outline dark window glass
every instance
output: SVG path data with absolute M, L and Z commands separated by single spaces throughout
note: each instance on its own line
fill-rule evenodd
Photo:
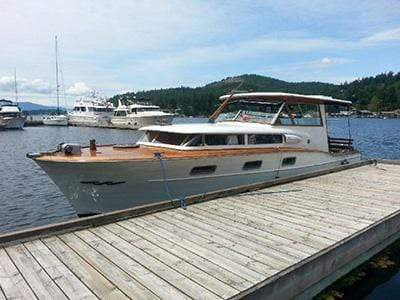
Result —
M 261 167 L 262 165 L 262 161 L 260 160 L 256 161 L 252 161 L 246 162 L 243 166 L 243 170 L 257 169 Z
M 248 136 L 248 144 L 278 144 L 283 142 L 283 136 L 278 134 L 251 134 L 249 135 Z
M 208 145 L 212 146 L 213 145 L 227 145 L 227 136 L 225 135 L 206 135 L 205 138 L 205 144 Z
M 214 173 L 216 171 L 216 167 L 215 165 L 212 165 L 208 166 L 203 166 L 195 167 L 191 170 L 190 175 L 202 175 Z
M 287 157 L 283 159 L 282 162 L 282 166 L 287 166 L 294 165 L 296 162 L 296 157 Z

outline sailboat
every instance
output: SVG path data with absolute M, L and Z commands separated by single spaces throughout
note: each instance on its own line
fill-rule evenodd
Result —
M 68 117 L 65 115 L 60 114 L 59 99 L 59 87 L 60 89 L 59 81 L 59 77 L 58 56 L 58 45 L 57 36 L 55 36 L 55 48 L 56 66 L 56 70 L 55 68 L 56 74 L 56 87 L 57 107 L 57 114 L 55 115 L 44 116 L 43 119 L 43 125 L 60 126 L 67 126 L 68 124 Z

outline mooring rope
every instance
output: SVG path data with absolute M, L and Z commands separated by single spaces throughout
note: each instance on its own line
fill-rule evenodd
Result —
M 171 193 L 169 188 L 168 181 L 166 175 L 165 167 L 164 162 L 162 158 L 162 154 L 157 152 L 158 153 L 154 153 L 154 156 L 159 160 L 160 164 L 161 172 L 163 177 L 163 181 L 164 189 L 171 202 L 171 204 L 175 207 L 179 207 L 175 205 L 174 198 Z M 180 198 L 179 196 L 179 205 L 181 208 L 186 209 L 186 205 L 185 196 L 181 196 Z

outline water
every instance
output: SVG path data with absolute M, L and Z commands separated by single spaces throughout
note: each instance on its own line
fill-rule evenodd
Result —
M 73 209 L 63 195 L 42 170 L 31 160 L 25 157 L 26 152 L 31 152 L 52 149 L 61 142 L 77 142 L 83 144 L 88 144 L 90 139 L 96 139 L 98 144 L 122 143 L 133 143 L 141 136 L 137 131 L 79 127 L 43 127 L 29 127 L 21 131 L 0 131 L 0 234 L 16 230 L 72 219 L 77 217 Z M 357 148 L 367 157 L 393 159 L 400 159 L 400 119 L 350 119 L 351 135 Z M 398 285 L 400 281 L 400 276 L 398 273 L 388 281 L 374 290 L 367 299 L 374 299 L 388 295 L 388 290 L 392 289 L 389 295 L 400 296 Z M 330 119 L 328 123 L 331 136 L 342 137 L 348 137 L 347 119 Z M 195 122 L 200 120 L 194 119 L 181 120 L 177 122 Z

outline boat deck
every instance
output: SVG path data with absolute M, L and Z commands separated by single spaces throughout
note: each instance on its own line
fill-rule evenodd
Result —
M 82 153 L 79 155 L 67 155 L 62 152 L 56 152 L 39 156 L 34 159 L 41 161 L 66 162 L 85 162 L 134 161 L 141 161 L 156 160 L 155 153 L 161 153 L 166 160 L 173 159 L 199 158 L 210 157 L 219 157 L 245 155 L 249 155 L 284 152 L 321 152 L 321 151 L 303 148 L 287 147 L 268 147 L 246 148 L 245 147 L 229 149 L 201 150 L 177 150 L 169 148 L 142 145 L 139 147 L 135 146 L 115 147 L 111 145 L 97 147 L 97 151 L 91 151 L 88 147 L 82 148 Z
M 378 164 L 377 166 L 366 165 L 337 172 L 187 206 L 187 209 L 177 208 L 146 214 L 144 208 L 140 213 L 145 215 L 114 221 L 109 215 L 95 217 L 91 220 L 105 219 L 106 224 L 89 227 L 91 218 L 50 226 L 47 235 L 45 229 L 28 231 L 0 236 L 0 299 L 99 299 L 159 299 L 223 299 L 249 297 L 259 298 L 284 299 L 296 296 L 307 299 L 347 271 L 346 266 L 354 266 L 371 256 L 396 239 L 400 228 L 400 165 Z

